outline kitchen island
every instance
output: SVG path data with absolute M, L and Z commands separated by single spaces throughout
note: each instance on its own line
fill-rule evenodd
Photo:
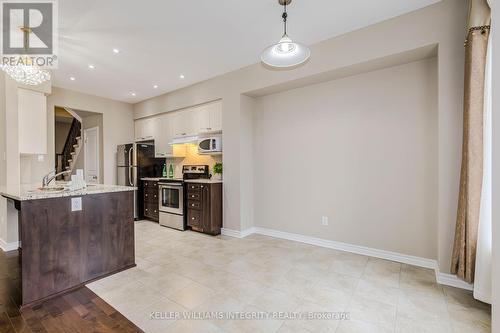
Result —
M 135 266 L 134 237 L 134 216 L 133 187 L 102 185 L 92 185 L 85 189 L 74 191 L 66 190 L 53 192 L 40 190 L 36 188 L 24 188 L 17 191 L 0 190 L 1 195 L 13 201 L 18 214 L 21 266 L 22 307 L 31 306 L 50 298 L 80 287 L 87 283 Z

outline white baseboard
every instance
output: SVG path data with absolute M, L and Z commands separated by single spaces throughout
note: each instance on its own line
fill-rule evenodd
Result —
M 13 251 L 18 249 L 19 245 L 19 243 L 18 242 L 14 242 L 8 243 L 4 241 L 4 240 L 0 238 L 0 248 L 5 252 Z
M 286 232 L 260 227 L 253 227 L 241 231 L 228 229 L 221 229 L 222 235 L 239 238 L 243 238 L 252 234 L 257 234 L 304 243 L 337 250 L 378 258 L 435 270 L 437 283 L 458 288 L 469 290 L 474 289 L 472 285 L 457 278 L 456 275 L 447 274 L 439 272 L 438 267 L 437 260 L 413 256 L 390 251 L 383 250 L 335 241 Z
M 444 273 L 438 272 L 437 268 L 436 271 L 436 277 L 437 283 L 444 285 L 467 290 L 473 290 L 473 284 L 470 284 L 460 279 L 455 275 Z
M 437 266 L 437 261 L 432 259 L 428 259 L 389 251 L 372 248 L 356 245 L 335 241 L 318 238 L 285 232 L 259 227 L 255 227 L 255 233 L 268 236 L 295 241 L 327 248 L 353 253 L 373 257 L 384 259 L 426 268 L 435 269 Z
M 221 229 L 221 234 L 225 236 L 233 237 L 238 238 L 243 238 L 255 233 L 255 228 L 251 228 L 243 230 L 242 231 L 224 228 Z
M 241 231 L 237 230 L 229 229 L 225 228 L 221 228 L 221 235 L 226 236 L 238 238 L 242 238 L 247 236 L 242 236 L 242 235 Z

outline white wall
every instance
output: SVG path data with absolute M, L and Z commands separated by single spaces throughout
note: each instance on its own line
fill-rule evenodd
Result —
M 265 96 L 257 99 L 254 133 L 255 222 L 256 226 L 338 241 L 427 258 L 437 259 L 437 118 L 437 60 L 435 58 Z M 329 216 L 329 226 L 321 226 L 321 215 Z

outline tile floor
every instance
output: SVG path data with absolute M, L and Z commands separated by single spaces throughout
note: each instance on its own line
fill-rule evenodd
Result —
M 136 255 L 137 267 L 89 284 L 89 288 L 145 331 L 153 333 L 174 332 L 411 332 L 490 332 L 490 306 L 474 300 L 469 292 L 436 284 L 433 271 L 412 266 L 254 234 L 241 240 L 224 236 L 212 237 L 193 232 L 181 232 L 162 227 L 155 223 L 143 221 L 136 223 Z M 305 312 L 348 312 L 349 320 L 200 320 L 150 319 L 151 312 L 160 312 L 160 316 L 170 313 L 191 311 L 266 312 L 284 311 Z

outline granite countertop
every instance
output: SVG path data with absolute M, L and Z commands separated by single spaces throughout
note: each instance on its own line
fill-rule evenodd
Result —
M 132 191 L 138 189 L 134 187 L 98 184 L 88 184 L 86 188 L 78 190 L 66 190 L 55 192 L 44 192 L 38 189 L 40 185 L 21 185 L 20 190 L 7 190 L 4 186 L 0 187 L 0 195 L 15 200 L 22 201 L 43 199 L 52 198 L 57 198 L 74 196 L 78 196 L 107 193 L 128 191 Z M 65 182 L 59 182 L 48 187 L 66 186 Z
M 173 180 L 181 181 L 184 179 L 180 178 L 176 178 L 158 177 L 144 177 L 140 179 L 144 181 L 156 181 Z
M 182 180 L 187 183 L 223 183 L 223 180 L 209 179 L 188 179 L 184 180 L 181 178 L 172 178 L 156 177 L 158 178 L 152 177 L 143 177 L 145 178 L 141 178 L 141 180 L 146 181 L 164 181 L 173 180 L 182 181 Z
M 223 183 L 223 180 L 221 179 L 190 179 L 188 180 L 184 180 L 184 182 L 189 183 L 208 183 L 210 184 Z

